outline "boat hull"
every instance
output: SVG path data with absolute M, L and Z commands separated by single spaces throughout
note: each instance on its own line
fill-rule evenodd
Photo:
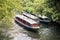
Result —
M 40 22 L 48 23 L 52 22 L 49 20 L 40 20 Z
M 15 23 L 16 21 L 19 25 L 23 25 L 22 26 L 31 30 L 36 30 L 36 31 L 40 29 L 38 28 L 33 28 L 30 26 L 25 25 L 19 21 L 15 20 Z

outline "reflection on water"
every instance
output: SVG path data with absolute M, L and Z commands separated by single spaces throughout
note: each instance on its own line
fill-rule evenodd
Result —
M 20 26 L 17 26 L 17 29 L 19 29 L 19 33 L 21 33 L 13 39 L 16 40 L 60 40 L 60 30 L 58 26 L 50 24 L 41 24 L 41 26 L 39 27 L 41 27 L 39 31 L 40 32 L 34 33 L 36 32 L 29 31 Z M 16 25 L 17 25 L 17 24 L 16 23 Z

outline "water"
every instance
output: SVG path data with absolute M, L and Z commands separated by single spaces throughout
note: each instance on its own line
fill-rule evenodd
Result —
M 15 23 L 16 28 L 19 29 L 19 34 L 16 36 L 15 36 L 13 40 L 60 40 L 60 31 L 59 26 L 57 26 L 54 24 L 41 24 L 40 27 L 41 27 L 39 31 L 39 32 L 28 31 L 28 30 L 21 26 Z
M 41 32 L 40 37 L 41 39 L 39 40 L 60 40 L 60 28 L 59 30 L 60 27 L 55 24 L 51 23 L 52 24 L 47 24 L 43 25 L 45 24 L 41 25 L 44 27 L 40 29 L 42 30 L 40 30 Z

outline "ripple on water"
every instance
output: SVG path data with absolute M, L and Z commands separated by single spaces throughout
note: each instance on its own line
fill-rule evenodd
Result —
M 43 27 L 40 28 L 40 30 L 39 30 L 39 34 L 38 33 L 31 32 L 24 29 L 23 27 L 19 26 L 17 24 L 15 24 L 15 28 L 18 29 L 14 33 L 13 35 L 16 33 L 18 35 L 14 36 L 14 39 L 13 40 L 57 40 L 58 36 L 59 35 L 59 38 L 60 38 L 60 35 L 57 33 L 60 32 L 60 31 L 55 30 L 54 26 L 52 27 L 49 26 L 49 25 L 42 25 Z M 48 28 L 47 27 L 48 27 Z M 17 31 L 17 32 L 16 32 Z M 58 34 L 58 35 L 57 34 Z
M 29 36 L 28 38 L 26 34 L 24 34 L 21 33 L 15 37 L 14 40 L 31 40 L 31 38 Z

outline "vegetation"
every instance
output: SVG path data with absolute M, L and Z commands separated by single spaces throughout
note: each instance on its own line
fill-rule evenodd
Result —
M 27 11 L 34 14 L 38 16 L 41 15 L 45 15 L 52 19 L 54 21 L 56 21 L 60 22 L 59 19 L 60 21 L 60 11 L 59 13 L 60 7 L 59 9 L 60 5 L 60 1 L 58 0 L 32 0 L 34 1 L 30 0 L 24 0 L 22 3 L 22 5 L 25 11 Z
M 21 4 L 22 0 L 0 0 L 0 40 L 8 40 L 12 39 L 8 33 L 7 35 L 7 31 L 9 31 L 7 29 L 12 26 L 10 26 L 11 24 L 11 22 L 13 22 L 16 9 L 17 10 L 22 11 L 22 7 Z M 5 31 L 5 29 L 6 29 L 6 30 Z
M 38 16 L 41 15 L 45 15 L 52 19 L 53 21 L 57 21 L 60 22 L 59 19 L 60 21 L 60 11 L 59 13 L 60 7 L 59 9 L 60 5 L 60 1 L 58 0 L 59 1 L 55 0 L 0 0 L 0 22 L 3 21 L 1 22 L 5 22 L 5 24 L 8 24 L 9 21 L 13 20 L 15 11 L 17 11 L 17 10 L 21 12 L 23 10 L 27 11 L 34 14 Z
M 13 22 L 14 19 L 14 16 L 16 11 L 22 12 L 22 11 L 27 11 L 36 15 L 36 16 L 39 16 L 39 15 L 45 15 L 52 19 L 53 21 L 60 22 L 60 0 L 0 0 L 0 29 L 2 27 L 4 28 L 4 27 L 10 26 L 11 23 L 11 20 Z M 9 40 L 10 38 L 7 36 L 6 35 L 2 34 L 3 32 L 0 30 L 0 40 Z M 1 37 L 3 37 L 2 39 Z M 8 37 L 8 38 L 7 37 Z M 5 38 L 5 39 L 4 39 Z M 7 39 L 6 39 L 7 38 Z
M 11 21 L 13 20 L 15 10 L 23 11 L 22 10 L 22 8 L 20 4 L 21 4 L 21 0 L 0 0 L 0 23 L 4 23 L 7 24 Z

